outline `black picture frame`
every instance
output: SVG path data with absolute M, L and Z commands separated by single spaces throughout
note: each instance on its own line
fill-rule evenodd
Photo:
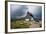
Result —
M 5 1 L 5 33 L 19 33 L 30 32 L 38 32 L 45 31 L 45 3 L 39 2 L 33 2 L 21 1 Z M 44 4 L 44 30 L 32 31 L 27 31 L 15 32 L 8 32 L 8 25 L 7 27 L 8 23 L 8 9 L 7 11 L 8 5 L 7 7 L 8 3 L 9 2 L 15 2 L 26 3 L 33 3 L 40 4 Z

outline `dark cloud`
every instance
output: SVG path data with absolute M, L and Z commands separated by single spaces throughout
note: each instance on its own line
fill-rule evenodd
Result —
M 11 14 L 11 18 L 14 18 L 15 17 L 15 18 L 21 18 L 21 16 L 25 16 L 25 15 L 28 15 L 26 14 L 26 10 L 28 10 L 28 7 L 26 5 L 10 5 L 10 11 L 11 13 L 10 14 Z M 33 11 L 33 8 L 31 12 L 32 12 L 33 15 L 34 16 L 34 18 L 40 18 L 41 19 L 41 16 L 42 16 L 42 7 L 41 6 L 34 6 L 34 7 L 37 7 L 37 8 L 35 8 L 35 10 Z M 30 6 L 29 8 L 31 8 Z M 36 12 L 34 13 L 34 12 Z M 33 6 L 32 6 L 33 7 Z
M 19 5 L 19 9 L 17 6 L 18 9 L 15 8 L 17 7 L 14 7 L 12 8 L 13 5 L 11 5 L 11 17 L 14 18 L 14 17 L 18 18 L 24 15 L 26 15 L 26 11 L 27 9 L 26 5 L 21 5 L 21 8 Z M 12 10 L 12 9 L 16 9 L 17 10 Z

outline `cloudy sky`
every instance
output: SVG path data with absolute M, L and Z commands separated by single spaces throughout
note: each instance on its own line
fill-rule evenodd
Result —
M 41 6 L 37 6 L 27 5 L 19 5 L 11 4 L 10 6 L 10 10 L 11 14 L 10 12 L 12 18 L 16 17 L 17 18 L 21 18 L 26 16 L 28 11 L 33 14 L 34 17 L 37 18 L 35 17 L 41 18 L 42 14 L 42 7 Z

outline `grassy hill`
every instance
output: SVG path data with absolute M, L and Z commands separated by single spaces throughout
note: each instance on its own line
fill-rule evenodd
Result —
M 15 19 L 11 21 L 11 28 L 13 29 L 24 28 L 38 28 L 42 26 L 41 24 L 43 24 L 41 22 L 37 23 L 39 22 L 31 21 L 26 21 L 23 19 Z

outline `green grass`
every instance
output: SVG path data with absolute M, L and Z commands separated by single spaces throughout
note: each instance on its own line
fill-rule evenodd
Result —
M 21 20 L 15 20 L 11 21 L 11 27 L 12 29 L 23 28 L 29 28 L 29 23 L 24 20 L 20 19 Z

